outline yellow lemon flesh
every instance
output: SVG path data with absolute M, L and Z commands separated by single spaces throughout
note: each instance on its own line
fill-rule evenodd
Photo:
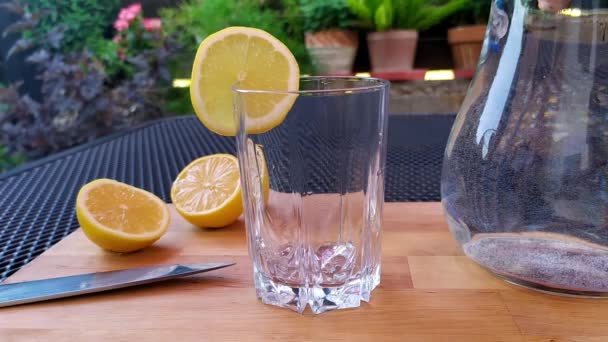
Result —
M 171 197 L 177 211 L 182 216 L 189 222 L 200 227 L 217 228 L 229 225 L 238 219 L 243 211 L 238 161 L 236 157 L 228 154 L 217 154 L 203 157 L 194 161 L 181 171 L 174 182 L 171 191 Z
M 200 121 L 210 130 L 221 135 L 234 136 L 237 131 L 237 124 L 233 113 L 234 107 L 233 103 L 234 95 L 232 88 L 237 82 L 239 88 L 244 89 L 275 91 L 297 91 L 299 87 L 299 67 L 293 55 L 285 45 L 267 32 L 258 29 L 245 27 L 229 27 L 207 37 L 200 45 L 197 51 L 192 70 L 190 89 L 191 102 Z M 265 132 L 279 125 L 284 119 L 291 108 L 296 98 L 295 94 L 248 94 L 242 97 L 244 111 L 247 115 L 246 128 L 248 133 L 256 134 Z
M 76 205 L 76 214 L 82 230 L 89 239 L 100 247 L 110 251 L 126 253 L 136 251 L 151 245 L 165 234 L 169 226 L 170 220 L 170 213 L 166 204 L 159 198 L 153 194 L 126 184 L 108 179 L 99 179 L 89 183 L 82 187 L 77 196 Z

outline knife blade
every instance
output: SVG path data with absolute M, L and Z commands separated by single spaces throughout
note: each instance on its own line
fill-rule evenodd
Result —
M 228 267 L 236 263 L 204 263 L 183 265 L 181 264 L 138 268 L 85 274 L 7 284 L 0 284 L 0 308 L 17 305 L 100 292 L 129 287 L 167 280 Z

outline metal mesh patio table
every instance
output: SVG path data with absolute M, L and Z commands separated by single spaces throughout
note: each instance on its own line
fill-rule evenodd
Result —
M 223 152 L 235 153 L 234 138 L 219 136 L 208 131 L 192 116 L 169 118 L 151 122 L 36 161 L 0 175 L 0 282 L 6 278 L 78 227 L 74 209 L 76 195 L 80 187 L 91 180 L 102 177 L 115 179 L 151 191 L 166 201 L 170 201 L 169 193 L 172 182 L 181 169 L 194 159 L 204 155 Z M 389 126 L 386 183 L 386 200 L 393 202 L 420 201 L 436 201 L 440 199 L 439 188 L 442 158 L 448 134 L 454 119 L 453 115 L 395 115 L 390 116 Z

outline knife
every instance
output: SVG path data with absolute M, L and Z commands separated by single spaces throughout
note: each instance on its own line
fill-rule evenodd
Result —
M 100 292 L 145 284 L 167 280 L 228 267 L 236 263 L 202 263 L 204 264 L 174 265 L 147 267 L 114 271 L 93 273 L 8 284 L 0 285 L 0 308 L 17 305 Z

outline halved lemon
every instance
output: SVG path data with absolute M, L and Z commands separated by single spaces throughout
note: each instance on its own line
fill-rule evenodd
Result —
M 149 246 L 163 236 L 169 227 L 170 219 L 170 213 L 166 204 L 159 198 L 151 193 L 123 183 L 108 179 L 98 179 L 83 186 L 78 193 L 76 203 L 76 212 L 79 223 L 86 236 L 93 242 L 104 249 L 116 252 L 133 252 Z
M 200 227 L 218 228 L 226 226 L 236 221 L 243 211 L 238 161 L 236 157 L 228 154 L 216 154 L 200 158 L 192 162 L 180 172 L 173 184 L 171 191 L 171 197 L 177 211 L 182 216 L 189 222 Z
M 232 86 L 238 83 L 240 88 L 258 90 L 295 91 L 299 90 L 299 67 L 293 55 L 283 43 L 265 31 L 247 27 L 229 27 L 211 35 L 202 42 L 197 51 L 192 70 L 190 89 L 191 102 L 199 119 L 208 129 L 222 135 L 235 136 L 237 129 L 234 113 Z M 296 99 L 296 94 L 249 94 L 242 97 L 244 113 L 246 112 L 246 128 L 248 133 L 263 133 L 279 125 L 284 119 Z

